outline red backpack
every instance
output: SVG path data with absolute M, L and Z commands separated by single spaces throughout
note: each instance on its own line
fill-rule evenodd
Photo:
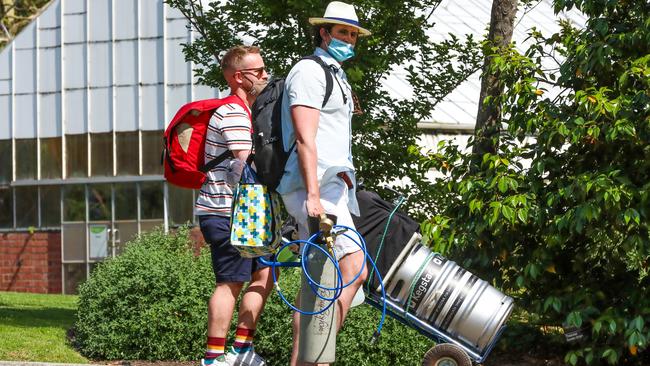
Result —
M 222 99 L 214 99 L 202 100 L 189 103 L 180 108 L 165 131 L 163 156 L 164 176 L 167 181 L 174 185 L 186 188 L 197 189 L 201 188 L 207 177 L 206 173 L 226 159 L 233 156 L 231 151 L 229 150 L 207 163 L 204 163 L 205 144 L 208 125 L 215 109 L 225 104 L 234 103 L 243 107 L 248 113 L 250 119 L 250 113 L 242 100 L 238 96 L 232 95 Z

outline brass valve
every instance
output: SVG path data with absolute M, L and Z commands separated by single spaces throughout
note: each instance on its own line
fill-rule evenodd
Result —
M 326 244 L 331 255 L 334 255 L 334 241 L 335 239 L 331 232 L 332 228 L 334 224 L 332 220 L 328 218 L 326 214 L 322 213 L 320 216 L 319 228 L 322 233 L 322 237 Z

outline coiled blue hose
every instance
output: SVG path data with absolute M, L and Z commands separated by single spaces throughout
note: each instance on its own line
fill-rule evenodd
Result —
M 386 315 L 386 296 L 383 281 L 375 262 L 369 255 L 366 248 L 365 241 L 360 233 L 350 227 L 342 225 L 334 225 L 331 230 L 343 230 L 342 235 L 348 238 L 361 248 L 364 254 L 364 260 L 360 270 L 348 283 L 342 284 L 342 276 L 336 256 L 332 256 L 323 246 L 315 243 L 316 239 L 321 235 L 321 232 L 316 233 L 307 240 L 297 240 L 285 243 L 278 249 L 277 253 L 279 253 L 288 246 L 295 244 L 303 244 L 300 262 L 277 262 L 276 260 L 270 261 L 260 257 L 258 260 L 262 264 L 270 266 L 276 291 L 282 300 L 293 310 L 305 315 L 314 315 L 322 313 L 331 307 L 341 295 L 343 289 L 349 286 L 357 280 L 362 274 L 366 264 L 366 259 L 370 262 L 380 284 L 382 296 L 382 315 L 376 331 L 373 336 L 373 341 L 376 341 L 382 330 Z M 312 291 L 320 298 L 329 303 L 321 309 L 314 311 L 306 311 L 298 308 L 286 299 L 278 283 L 275 267 L 300 267 L 305 275 Z M 332 288 L 324 286 L 314 280 L 311 276 L 307 268 L 307 256 L 310 247 L 315 247 L 325 255 L 327 259 L 333 263 L 337 276 L 337 286 Z M 333 297 L 325 297 L 319 293 L 319 289 L 330 291 L 334 291 Z M 350 231 L 357 235 L 357 241 L 344 231 Z

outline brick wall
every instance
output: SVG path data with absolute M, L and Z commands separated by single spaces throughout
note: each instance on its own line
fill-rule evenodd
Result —
M 61 293 L 61 237 L 60 232 L 36 232 L 31 234 L 26 232 L 17 232 L 15 233 L 0 233 L 0 291 L 8 291 L 42 293 Z

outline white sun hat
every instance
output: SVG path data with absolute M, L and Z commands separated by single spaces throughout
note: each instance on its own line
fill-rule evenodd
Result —
M 338 1 L 331 1 L 328 5 L 322 18 L 313 17 L 309 19 L 309 23 L 313 25 L 326 24 L 337 24 L 355 27 L 359 30 L 359 36 L 367 36 L 371 35 L 371 32 L 360 26 L 356 12 L 353 5 L 348 4 Z

